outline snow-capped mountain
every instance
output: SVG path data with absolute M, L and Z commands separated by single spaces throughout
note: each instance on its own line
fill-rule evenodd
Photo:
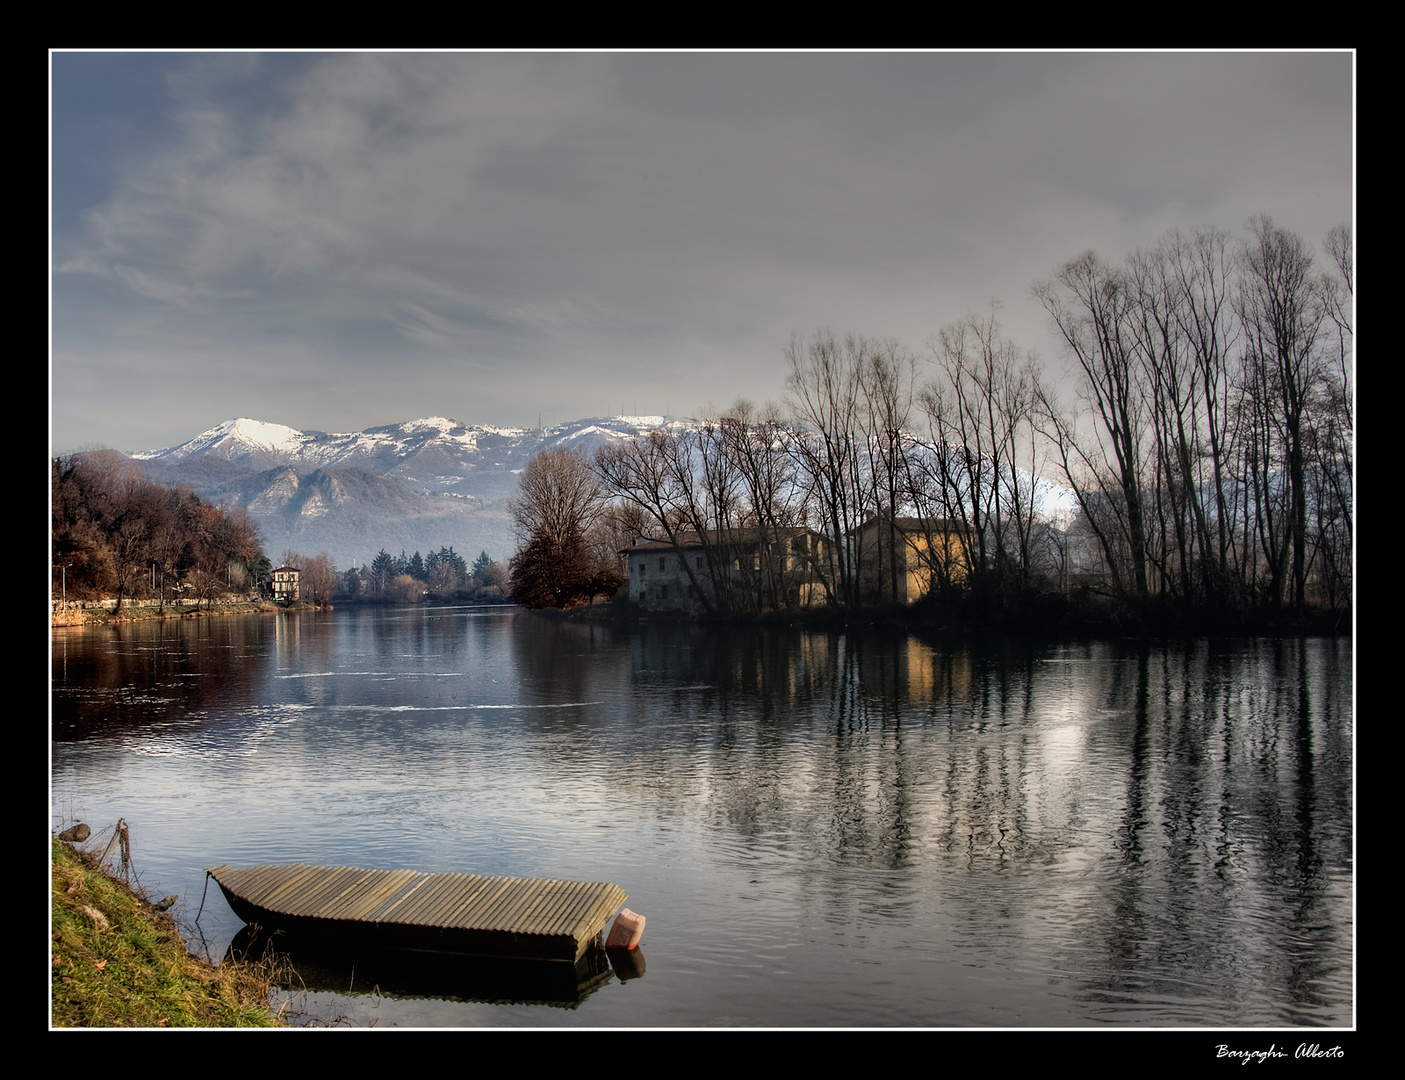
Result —
M 176 447 L 129 454 L 134 460 L 173 463 L 210 456 L 238 464 L 269 467 L 286 465 L 307 469 L 380 466 L 394 468 L 411 461 L 434 465 L 453 463 L 471 468 L 500 450 L 510 454 L 526 441 L 538 449 L 603 441 L 611 437 L 626 438 L 665 422 L 662 416 L 579 420 L 547 429 L 505 428 L 463 424 L 450 418 L 430 417 L 348 433 L 307 432 L 244 417 L 226 422 Z
M 289 548 L 310 556 L 326 550 L 340 569 L 369 562 L 382 547 L 392 554 L 435 551 L 448 546 L 470 561 L 482 550 L 501 562 L 510 558 L 516 543 L 506 502 L 517 492 L 520 472 L 537 452 L 554 448 L 579 449 L 589 456 L 609 440 L 629 439 L 663 424 L 679 430 L 695 429 L 697 422 L 654 415 L 582 419 L 543 429 L 466 425 L 450 418 L 430 417 L 348 433 L 304 431 L 247 418 L 230 420 L 176 447 L 130 454 L 154 480 L 168 484 L 185 483 L 213 503 L 245 507 L 263 528 L 266 554 L 275 561 Z M 1042 517 L 1061 531 L 1068 528 L 1076 512 L 1072 492 L 1039 478 L 1036 484 Z
M 451 547 L 470 561 L 481 551 L 505 562 L 515 545 L 505 501 L 516 492 L 519 474 L 533 455 L 544 449 L 561 447 L 592 452 L 608 440 L 628 438 L 665 422 L 659 415 L 580 420 L 543 429 L 506 428 L 464 424 L 450 418 L 430 417 L 348 433 L 304 431 L 248 418 L 230 420 L 175 447 L 129 454 L 162 483 L 186 483 L 210 501 L 246 507 L 264 528 L 266 552 L 275 560 L 288 547 L 310 555 L 325 549 L 341 569 L 370 560 L 382 547 L 395 554 Z

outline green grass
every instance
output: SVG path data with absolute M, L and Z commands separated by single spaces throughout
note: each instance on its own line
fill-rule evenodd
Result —
M 92 857 L 55 838 L 52 842 L 51 1025 L 57 1027 L 276 1027 L 284 1024 L 268 1010 L 269 994 L 277 971 L 272 964 L 222 963 L 216 967 L 190 954 L 173 920 L 122 883 L 103 872 Z

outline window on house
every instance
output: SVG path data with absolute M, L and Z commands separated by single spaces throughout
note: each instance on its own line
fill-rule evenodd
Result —
M 665 557 L 659 557 L 659 570 L 662 571 L 666 570 L 665 563 Z

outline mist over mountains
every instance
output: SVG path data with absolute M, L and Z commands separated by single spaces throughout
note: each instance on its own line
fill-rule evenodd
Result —
M 505 503 L 517 490 L 520 472 L 535 453 L 552 448 L 580 449 L 590 454 L 610 439 L 629 439 L 665 422 L 660 416 L 581 419 L 538 430 L 463 424 L 450 418 L 430 417 L 348 433 L 306 431 L 246 418 L 227 421 L 176 447 L 129 454 L 157 483 L 187 485 L 212 503 L 246 507 L 263 528 L 266 554 L 275 561 L 286 548 L 313 555 L 325 549 L 340 569 L 369 562 L 381 548 L 395 554 L 450 547 L 470 561 L 482 550 L 501 562 L 512 556 L 516 541 Z

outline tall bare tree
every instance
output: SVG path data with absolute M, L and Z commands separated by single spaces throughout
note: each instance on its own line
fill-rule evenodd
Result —
M 1314 461 L 1319 476 L 1317 501 L 1324 582 L 1333 605 L 1350 594 L 1352 577 L 1354 422 L 1353 332 L 1354 262 L 1350 230 L 1344 225 L 1333 228 L 1324 244 L 1334 270 L 1324 284 L 1331 327 L 1324 327 L 1325 349 L 1318 414 L 1312 432 Z
M 1198 525 L 1202 558 L 1201 577 L 1204 600 L 1213 607 L 1240 606 L 1245 601 L 1232 565 L 1234 517 L 1241 512 L 1227 469 L 1231 451 L 1230 402 L 1232 379 L 1231 357 L 1238 337 L 1232 309 L 1233 252 L 1228 231 L 1206 226 L 1187 236 L 1174 229 L 1161 242 L 1171 279 L 1167 284 L 1174 294 L 1171 310 L 1194 363 L 1195 387 L 1192 395 L 1197 446 L 1189 448 L 1194 461 L 1207 461 L 1207 471 L 1197 474 L 1199 490 L 1208 482 L 1209 495 L 1200 498 Z
M 934 374 L 926 385 L 922 399 L 932 440 L 928 456 L 944 469 L 937 486 L 948 495 L 944 503 L 945 517 L 960 521 L 968 538 L 964 569 L 969 586 L 989 598 L 1000 599 L 1009 588 L 1026 588 L 1031 566 L 1035 502 L 1034 361 L 1003 334 L 994 306 L 986 318 L 973 314 L 944 328 L 927 343 Z
M 1250 236 L 1241 249 L 1241 270 L 1237 303 L 1255 376 L 1251 385 L 1262 398 L 1262 413 L 1275 438 L 1264 449 L 1266 458 L 1278 453 L 1288 475 L 1289 495 L 1287 531 L 1290 538 L 1292 603 L 1299 612 L 1304 608 L 1307 564 L 1307 418 L 1321 363 L 1318 343 L 1330 307 L 1322 278 L 1314 271 L 1312 253 L 1300 237 L 1276 226 L 1268 216 L 1259 215 L 1250 221 Z M 1273 602 L 1281 604 L 1286 583 L 1279 554 L 1271 588 Z
M 894 601 L 907 590 L 899 585 L 900 561 L 896 555 L 906 542 L 897 520 L 910 501 L 905 494 L 908 470 L 906 458 L 915 391 L 916 360 L 909 350 L 893 338 L 868 342 L 858 373 L 864 408 L 860 412 L 867 462 L 864 472 L 868 478 L 868 503 L 878 517 L 875 527 L 887 536 L 869 554 L 873 564 L 872 579 L 877 589 L 876 600 Z
M 594 541 L 597 523 L 605 506 L 600 480 L 585 457 L 561 448 L 540 452 L 528 464 L 521 477 L 518 495 L 508 502 L 521 545 L 510 562 L 511 586 L 514 598 L 530 607 L 568 607 L 580 601 L 590 602 L 598 593 L 613 593 L 622 580 L 615 558 Z
M 742 526 L 756 532 L 757 554 L 748 602 L 757 610 L 790 605 L 791 597 L 786 578 L 790 568 L 787 539 L 803 520 L 803 497 L 790 448 L 794 433 L 782 420 L 778 407 L 770 402 L 758 410 L 750 401 L 738 400 L 720 421 L 725 448 L 740 477 L 744 502 Z
M 564 449 L 553 449 L 541 452 L 531 459 L 521 475 L 518 494 L 508 502 L 508 507 L 520 540 L 525 540 L 540 532 L 559 538 L 575 533 L 584 535 L 594 523 L 603 506 L 599 480 L 585 457 Z
M 718 612 L 719 593 L 724 601 L 722 554 L 711 544 L 705 547 L 705 570 L 683 556 L 684 545 L 707 544 L 705 504 L 698 481 L 698 456 L 696 442 L 687 435 L 659 427 L 633 440 L 606 444 L 597 451 L 594 467 L 606 496 L 638 508 L 658 537 L 672 544 L 698 600 L 709 614 Z
M 820 569 L 832 600 L 841 608 L 854 608 L 860 606 L 860 570 L 864 553 L 860 549 L 859 527 L 865 516 L 865 462 L 861 443 L 863 398 L 862 375 L 873 348 L 869 341 L 852 333 L 842 340 L 821 329 L 808 340 L 794 336 L 785 352 L 788 367 L 787 404 L 800 430 L 791 445 L 815 507 L 815 524 L 830 537 L 834 554 L 833 573 L 826 567 Z
M 1143 455 L 1146 437 L 1146 394 L 1141 367 L 1134 356 L 1131 322 L 1132 298 L 1125 274 L 1089 251 L 1057 271 L 1052 279 L 1035 285 L 1034 295 L 1051 317 L 1077 367 L 1082 398 L 1093 419 L 1094 434 L 1088 443 L 1078 439 L 1074 425 L 1056 422 L 1054 431 L 1067 477 L 1089 517 L 1103 510 L 1109 525 L 1098 533 L 1116 582 L 1121 586 L 1119 547 L 1125 545 L 1131 578 L 1129 592 L 1142 601 L 1148 597 L 1146 532 L 1143 517 Z M 1085 468 L 1076 470 L 1069 467 L 1077 459 Z M 1051 419 L 1059 414 L 1049 409 Z

